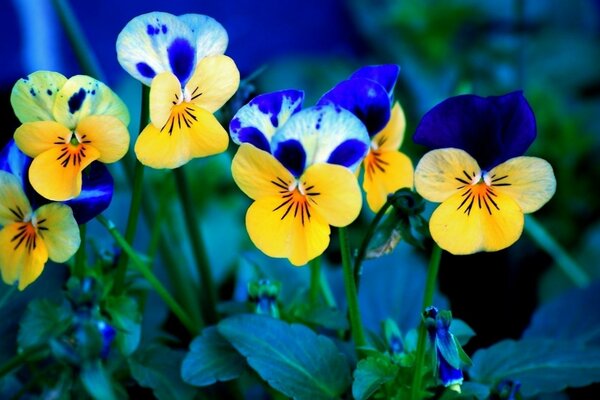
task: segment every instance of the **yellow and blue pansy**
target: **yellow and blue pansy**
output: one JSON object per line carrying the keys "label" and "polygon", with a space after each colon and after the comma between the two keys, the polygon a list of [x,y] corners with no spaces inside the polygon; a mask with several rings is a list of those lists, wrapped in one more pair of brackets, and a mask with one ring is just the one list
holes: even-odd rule
{"label": "yellow and blue pansy", "polygon": [[234,118],[232,135],[241,145],[233,160],[232,169],[234,180],[244,193],[254,200],[246,215],[246,226],[251,240],[262,252],[272,257],[289,259],[292,264],[300,266],[323,253],[328,246],[330,238],[330,225],[339,227],[349,225],[359,214],[362,201],[356,178],[351,169],[358,165],[367,152],[369,140],[367,131],[362,122],[351,113],[339,107],[330,105],[311,107],[300,111],[301,91],[282,91],[259,96],[239,111]]}
{"label": "yellow and blue pansy", "polygon": [[130,21],[120,33],[116,44],[118,59],[123,68],[142,83],[150,86],[150,124],[141,132],[135,145],[135,153],[142,164],[155,168],[177,168],[194,158],[212,155],[225,151],[228,145],[228,135],[213,114],[234,95],[239,85],[239,72],[232,59],[224,55],[228,42],[227,32],[217,21],[204,15],[192,14],[177,16],[160,12],[154,12],[139,16]]}
{"label": "yellow and blue pansy", "polygon": [[405,117],[402,109],[398,103],[392,105],[394,87],[399,73],[399,68],[396,64],[365,66],[352,74],[349,79],[341,82],[328,92],[319,100],[318,104],[336,104],[350,111],[355,115],[365,124],[371,138],[369,151],[363,162],[364,169],[363,186],[369,206],[375,213],[384,205],[388,196],[401,188],[412,187],[413,179],[413,169],[411,160],[404,154],[398,150],[402,142],[405,128]]}
{"label": "yellow and blue pansy", "polygon": [[80,238],[78,225],[69,206],[58,203],[52,203],[46,204],[33,211],[29,202],[22,188],[19,178],[4,171],[0,171],[0,249],[0,271],[4,282],[11,285],[18,281],[18,290],[23,290],[40,276],[48,259],[57,262],[66,262],[78,250],[80,243]]}
{"label": "yellow and blue pansy", "polygon": [[82,184],[82,171],[95,160],[105,163],[116,162],[124,156],[129,147],[129,134],[127,128],[129,116],[126,106],[106,85],[88,76],[78,75],[68,79],[56,72],[38,71],[20,80],[14,85],[11,95],[11,102],[14,111],[22,124],[15,132],[14,137],[17,146],[28,156],[33,158],[28,175],[32,186],[41,196],[54,201],[67,201],[80,195]]}
{"label": "yellow and blue pansy", "polygon": [[520,91],[501,96],[481,97],[473,95],[456,96],[444,101],[425,114],[415,132],[414,141],[434,149],[424,155],[418,164],[415,173],[415,188],[427,200],[441,204],[432,214],[429,225],[432,236],[440,247],[454,254],[470,254],[481,251],[496,251],[508,247],[518,240],[523,230],[524,214],[536,211],[551,199],[556,189],[556,182],[552,168],[548,162],[539,158],[522,156],[536,137],[536,125],[533,111]]}

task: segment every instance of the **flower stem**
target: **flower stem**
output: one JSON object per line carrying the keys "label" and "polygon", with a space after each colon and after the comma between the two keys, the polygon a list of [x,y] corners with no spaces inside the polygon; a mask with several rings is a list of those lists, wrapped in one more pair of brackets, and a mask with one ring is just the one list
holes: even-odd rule
{"label": "flower stem", "polygon": [[310,269],[310,277],[309,298],[310,304],[314,306],[318,304],[320,286],[321,276],[321,261],[319,256],[310,261],[309,265]]}
{"label": "flower stem", "polygon": [[[134,168],[133,189],[125,235],[125,239],[129,244],[133,244],[137,227],[142,199],[144,173],[145,169],[143,165],[136,159]],[[128,258],[127,254],[121,254],[117,266],[114,287],[115,294],[120,294],[124,290]],[[145,127],[149,118],[149,87],[142,85],[142,101],[140,115],[140,122],[139,131],[141,132]]]}
{"label": "flower stem", "polygon": [[21,365],[35,355],[40,355],[48,349],[45,345],[38,345],[36,346],[28,347],[21,352],[10,359],[0,366],[0,378],[2,378],[13,370]]}
{"label": "flower stem", "polygon": [[174,172],[182,206],[187,230],[191,240],[193,253],[195,258],[196,265],[201,279],[203,300],[201,303],[203,308],[203,316],[206,324],[212,325],[218,322],[218,316],[216,308],[216,293],[214,284],[209,265],[208,257],[206,251],[200,228],[194,210],[195,210],[190,192],[184,172],[182,168],[176,168]]}
{"label": "flower stem", "polygon": [[379,223],[387,211],[392,205],[389,197],[381,208],[376,214],[368,228],[366,233],[360,246],[356,257],[354,261],[354,277],[356,285],[358,291],[360,283],[360,278],[362,271],[362,262],[364,261],[369,244],[372,239],[376,229]]}
{"label": "flower stem", "polygon": [[348,306],[348,312],[350,321],[351,331],[357,353],[359,356],[361,352],[360,350],[365,347],[367,343],[362,323],[358,300],[357,289],[355,284],[351,258],[350,246],[346,228],[340,227],[339,230],[339,237],[342,261],[343,268],[344,284]]}
{"label": "flower stem", "polygon": [[104,77],[98,61],[85,36],[76,16],[70,6],[68,0],[53,0],[54,7],[71,45],[82,70],[85,74],[104,82]]}
{"label": "flower stem", "polygon": [[[425,325],[423,321],[421,321],[418,333],[418,339],[413,380],[411,390],[411,400],[420,400],[422,397],[421,387],[422,381],[425,356],[427,333]],[[428,268],[425,289],[422,306],[423,311],[427,307],[433,305],[433,299],[439,267],[441,259],[442,250],[438,245],[434,243]]]}
{"label": "flower stem", "polygon": [[587,286],[590,282],[590,278],[586,272],[567,252],[552,236],[532,215],[525,215],[525,230],[536,244],[553,257],[557,265],[563,272],[577,286],[582,287]]}
{"label": "flower stem", "polygon": [[81,241],[80,246],[76,253],[73,274],[77,278],[81,279],[85,276],[86,262],[86,238],[87,228],[86,224],[80,224],[79,227]]}
{"label": "flower stem", "polygon": [[118,231],[112,221],[107,220],[104,216],[100,215],[95,217],[108,231],[119,246],[129,257],[137,269],[144,277],[163,300],[180,321],[188,330],[193,336],[198,333],[192,321],[189,317],[152,272],[150,268],[146,265],[135,251]]}

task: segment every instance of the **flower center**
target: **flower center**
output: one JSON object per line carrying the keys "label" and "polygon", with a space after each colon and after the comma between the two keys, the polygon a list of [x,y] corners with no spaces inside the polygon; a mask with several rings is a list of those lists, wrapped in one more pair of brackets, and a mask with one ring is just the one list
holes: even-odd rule
{"label": "flower center", "polygon": [[464,199],[457,208],[457,211],[462,209],[465,214],[470,215],[474,205],[480,209],[485,208],[490,216],[495,211],[499,211],[500,209],[495,199],[497,195],[494,190],[494,187],[501,186],[509,186],[512,184],[508,182],[508,175],[499,177],[495,174],[490,176],[488,172],[484,172],[477,174],[474,172],[470,174],[463,170],[463,175],[455,178],[461,185],[457,189],[464,190],[461,195]]}
{"label": "flower center", "polygon": [[390,164],[381,158],[381,152],[378,150],[372,147],[369,151],[364,160],[365,166],[365,171],[369,176],[378,172],[385,173],[387,166]]}
{"label": "flower center", "polygon": [[176,104],[172,107],[170,115],[167,121],[163,126],[160,131],[162,132],[166,130],[171,136],[175,128],[181,130],[183,126],[190,128],[198,119],[195,110],[186,102],[181,102],[178,104]]}
{"label": "flower center", "polygon": [[24,246],[27,252],[30,253],[37,248],[38,234],[42,239],[42,232],[48,230],[48,228],[44,226],[46,219],[19,222],[20,225],[17,229],[17,234],[11,239],[11,243],[15,243],[13,250],[17,250],[19,247]]}
{"label": "flower center", "polygon": [[309,185],[305,182],[292,180],[286,182],[283,178],[278,178],[270,182],[278,188],[281,199],[281,203],[271,211],[281,214],[280,221],[286,218],[298,218],[304,227],[305,221],[310,221],[311,217],[311,203],[315,205],[318,204],[314,197],[321,195],[315,189],[314,185]]}

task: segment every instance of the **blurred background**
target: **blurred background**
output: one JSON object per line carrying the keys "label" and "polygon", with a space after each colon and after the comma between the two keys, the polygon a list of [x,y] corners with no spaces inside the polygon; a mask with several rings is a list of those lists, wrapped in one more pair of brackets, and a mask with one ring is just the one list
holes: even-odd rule
{"label": "blurred background", "polygon": [[[105,81],[129,104],[132,117],[131,133],[136,136],[140,86],[119,67],[114,46],[118,33],[130,19],[145,12],[200,13],[212,16],[226,28],[230,38],[227,54],[235,60],[244,78],[261,71],[232,101],[233,112],[254,94],[285,88],[305,89],[309,106],[323,93],[359,67],[368,64],[398,63],[402,68],[395,95],[407,114],[407,130],[403,147],[415,164],[424,150],[409,140],[422,114],[445,98],[459,94],[498,95],[522,89],[537,115],[538,138],[528,153],[547,159],[554,167],[558,185],[556,196],[535,216],[594,279],[600,276],[600,198],[597,184],[600,178],[600,0],[544,1],[441,0],[415,1],[381,0],[309,0],[286,2],[275,0],[246,1],[218,0],[193,1],[163,0],[125,1],[107,0],[93,2],[71,1],[74,12],[102,68]],[[466,349],[470,352],[507,337],[519,338],[535,307],[574,286],[546,255],[525,234],[515,246],[497,253],[460,257],[443,256],[439,288],[447,298],[455,316],[469,323],[478,334]],[[50,0],[0,0],[1,27],[0,100],[1,142],[6,142],[19,124],[10,107],[10,92],[15,80],[39,69],[57,70],[68,77],[81,72]],[[252,249],[243,226],[243,216],[248,202],[231,181],[229,170],[230,154],[192,163],[192,169],[212,177],[197,183],[197,199],[212,258],[224,267],[215,273],[227,291],[227,277],[241,252]],[[123,226],[129,197],[120,168],[113,166],[118,190],[109,214]],[[150,173],[147,185],[162,186],[164,173]],[[365,212],[355,230],[358,244],[360,228],[373,216]],[[172,226],[177,226],[178,212],[173,210]],[[223,256],[222,242],[228,243],[228,255]],[[590,312],[598,313],[597,305],[590,305]],[[403,262],[398,255],[388,263]],[[571,394],[585,396],[583,388]],[[331,264],[337,263],[332,251]]]}

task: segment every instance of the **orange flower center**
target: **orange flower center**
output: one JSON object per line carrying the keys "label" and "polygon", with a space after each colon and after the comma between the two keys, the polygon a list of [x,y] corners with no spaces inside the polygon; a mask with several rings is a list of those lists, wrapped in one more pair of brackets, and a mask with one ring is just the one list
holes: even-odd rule
{"label": "orange flower center", "polygon": [[186,101],[178,103],[173,100],[173,106],[169,117],[167,121],[163,126],[159,132],[168,131],[169,135],[172,135],[173,129],[177,126],[180,131],[184,125],[188,128],[198,120],[197,115],[195,115],[196,112]]}
{"label": "orange flower center", "polygon": [[371,148],[366,156],[364,160],[365,170],[369,177],[373,174],[377,173],[378,170],[382,173],[385,173],[387,166],[390,164],[381,158],[381,151]]}
{"label": "orange flower center", "polygon": [[86,139],[87,135],[83,134],[81,137],[75,132],[73,132],[70,137],[57,136],[57,140],[53,144],[61,146],[61,153],[57,159],[65,169],[69,164],[70,161],[73,166],[80,165],[82,160],[86,157],[87,146],[92,142]]}
{"label": "orange flower center", "polygon": [[10,241],[15,244],[13,250],[17,250],[20,246],[24,246],[28,253],[36,249],[38,241],[38,239],[42,239],[42,232],[48,230],[48,228],[44,226],[46,219],[40,219],[42,220],[36,221],[19,222],[20,225],[17,229],[18,232]]}
{"label": "orange flower center", "polygon": [[311,202],[316,205],[317,203],[314,197],[319,196],[319,192],[315,191],[314,185],[309,185],[305,182],[299,182],[293,181],[287,182],[283,179],[279,177],[275,180],[271,181],[279,190],[281,198],[281,203],[272,211],[281,214],[280,219],[283,220],[287,217],[294,218],[299,218],[303,227],[306,221],[310,221],[311,217]]}
{"label": "orange flower center", "polygon": [[480,209],[485,208],[490,216],[494,210],[500,211],[500,209],[495,199],[497,195],[494,191],[494,186],[509,186],[512,184],[508,182],[508,175],[497,177],[495,174],[491,176],[486,172],[478,175],[474,171],[471,175],[463,170],[463,176],[454,178],[463,185],[458,187],[459,190],[465,189],[461,195],[464,199],[457,209],[457,211],[462,209],[465,214],[470,215],[474,205]]}

